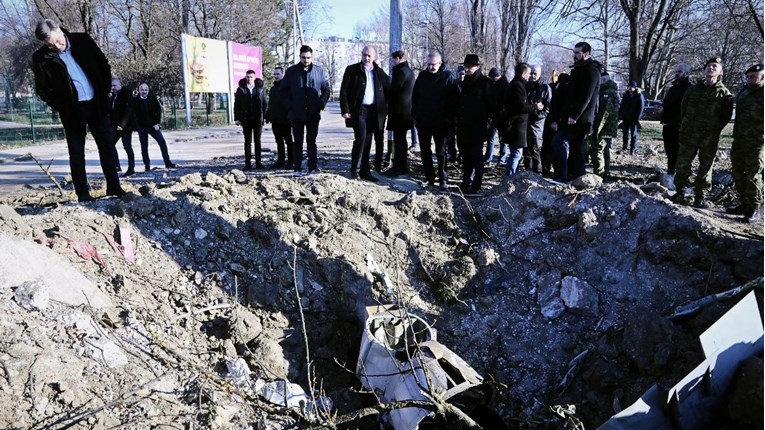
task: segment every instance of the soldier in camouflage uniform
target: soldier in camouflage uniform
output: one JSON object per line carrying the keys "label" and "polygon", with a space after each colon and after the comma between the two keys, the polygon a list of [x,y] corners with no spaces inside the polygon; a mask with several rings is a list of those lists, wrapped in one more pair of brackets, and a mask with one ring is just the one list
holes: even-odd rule
{"label": "soldier in camouflage uniform", "polygon": [[599,98],[598,111],[596,115],[594,128],[595,132],[590,137],[590,152],[593,168],[593,173],[600,176],[608,176],[610,171],[610,150],[613,138],[617,137],[619,104],[618,88],[615,82],[610,79],[610,76],[606,71],[601,74],[601,84],[599,94]]}
{"label": "soldier in camouflage uniform", "polygon": [[731,118],[733,107],[733,99],[730,92],[721,81],[723,70],[720,57],[707,60],[704,67],[704,79],[691,86],[687,91],[681,103],[681,118],[679,149],[674,183],[677,191],[672,200],[677,203],[685,203],[685,189],[689,184],[692,162],[698,153],[699,167],[694,183],[695,196],[693,206],[699,208],[708,207],[703,193],[711,189],[712,167],[718,148],[720,133]]}
{"label": "soldier in camouflage uniform", "polygon": [[762,219],[763,211],[763,142],[764,138],[763,121],[763,108],[765,101],[763,90],[763,83],[765,76],[763,64],[758,64],[749,68],[746,72],[746,85],[736,97],[736,121],[734,125],[733,135],[734,139],[731,150],[732,175],[735,187],[739,195],[740,205],[726,210],[726,213],[744,215],[744,222],[755,222]]}

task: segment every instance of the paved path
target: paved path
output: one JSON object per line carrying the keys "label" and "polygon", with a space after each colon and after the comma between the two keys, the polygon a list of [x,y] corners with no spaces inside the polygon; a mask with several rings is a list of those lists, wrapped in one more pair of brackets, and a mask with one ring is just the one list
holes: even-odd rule
{"label": "paved path", "polygon": [[[180,166],[188,165],[199,166],[217,157],[236,157],[230,159],[231,168],[241,168],[243,164],[243,139],[240,126],[227,126],[193,129],[164,131],[171,159]],[[70,174],[66,143],[62,140],[51,144],[5,149],[0,149],[0,194],[19,190],[26,186],[48,186],[52,184],[50,180],[27,154],[31,153],[45,165],[52,161],[50,171],[58,179]],[[351,144],[353,139],[351,130],[346,128],[339,112],[339,104],[335,102],[328,105],[327,109],[323,112],[317,141],[319,149],[319,168],[342,171],[348,168]],[[102,178],[95,142],[89,139],[86,144],[86,169],[89,179]],[[264,165],[271,164],[275,159],[276,147],[270,125],[266,125],[263,132]],[[154,166],[162,166],[159,148],[150,136],[149,141],[149,152]],[[135,179],[140,179],[143,168],[137,134],[133,133],[132,143],[137,160],[137,169],[139,173]],[[117,145],[123,170],[126,169],[126,157],[120,141]]]}

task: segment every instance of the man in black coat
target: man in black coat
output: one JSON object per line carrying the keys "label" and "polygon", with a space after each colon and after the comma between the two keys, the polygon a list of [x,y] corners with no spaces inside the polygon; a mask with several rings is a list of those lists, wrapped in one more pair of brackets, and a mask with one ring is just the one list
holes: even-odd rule
{"label": "man in black coat", "polygon": [[151,135],[157,143],[160,148],[161,154],[166,168],[173,168],[177,167],[170,159],[166,143],[161,130],[160,124],[162,111],[161,106],[157,98],[149,92],[149,87],[147,83],[141,83],[139,86],[139,94],[134,101],[134,108],[137,126],[137,131],[141,147],[142,159],[145,167],[145,171],[151,171],[151,165],[148,148],[148,136]]}
{"label": "man in black coat", "polygon": [[679,132],[681,120],[681,103],[686,91],[690,86],[689,75],[690,77],[690,66],[686,64],[680,64],[675,68],[673,84],[664,97],[661,110],[661,122],[663,125],[663,139],[668,165],[667,174],[675,175],[675,170],[679,145]]}
{"label": "man in black coat", "polygon": [[330,95],[329,82],[323,69],[313,63],[313,52],[311,46],[303,45],[300,49],[300,62],[288,68],[280,85],[280,93],[282,100],[288,111],[288,118],[291,124],[294,142],[293,147],[293,162],[294,176],[302,176],[303,147],[304,135],[307,148],[308,164],[308,173],[318,173],[316,140],[321,117],[320,113],[325,107]]}
{"label": "man in black coat", "polygon": [[561,122],[551,122],[551,127],[557,131],[553,143],[555,180],[563,182],[576,178],[585,174],[585,137],[591,133],[598,107],[600,79],[600,64],[591,57],[591,46],[585,42],[579,42],[574,46],[573,55],[575,64],[570,76],[570,83],[562,97],[562,102],[560,114]]}
{"label": "man in black coat", "polygon": [[[421,158],[428,186],[434,186],[437,174],[440,188],[447,189],[447,136],[450,124],[454,124],[455,108],[459,92],[456,77],[442,65],[441,55],[436,52],[430,52],[426,59],[426,69],[419,74],[415,82],[412,95],[412,111],[419,140]],[[432,145],[431,138],[435,143],[435,153],[437,160],[437,172],[434,171]]]}
{"label": "man in black coat", "polygon": [[481,188],[484,170],[483,143],[488,140],[491,120],[497,109],[498,102],[495,97],[493,90],[493,81],[481,73],[479,57],[474,54],[467,54],[464,61],[465,73],[465,78],[461,85],[457,110],[457,141],[462,158],[463,175],[460,187],[461,191],[473,194],[479,192]]}
{"label": "man in black coat", "polygon": [[527,91],[528,101],[533,104],[539,102],[543,104],[543,109],[529,114],[528,125],[528,132],[527,136],[528,144],[524,151],[524,165],[527,170],[542,174],[541,150],[543,142],[544,132],[544,126],[549,109],[552,97],[552,91],[549,85],[545,84],[542,80],[541,67],[538,65],[532,65],[527,86]]}
{"label": "man in black coat", "polygon": [[407,62],[403,51],[399,50],[391,53],[392,69],[391,85],[389,95],[388,118],[387,129],[393,132],[394,148],[393,164],[390,170],[386,173],[391,176],[396,176],[408,173],[408,154],[406,137],[407,131],[413,128],[412,105],[412,96],[415,80],[414,74]]}
{"label": "man in black coat", "polygon": [[[270,167],[275,168],[282,168],[286,166],[292,166],[293,154],[293,143],[291,127],[288,116],[287,108],[284,104],[279,94],[280,89],[280,85],[284,75],[284,69],[281,67],[275,67],[273,73],[274,81],[269,93],[268,107],[264,122],[272,124],[272,129],[277,147],[277,161]],[[285,160],[285,146],[286,148],[286,163]]]}
{"label": "man in black coat", "polygon": [[86,129],[90,130],[98,148],[101,167],[106,181],[106,195],[121,196],[125,194],[120,185],[116,167],[118,163],[108,113],[110,109],[109,96],[111,84],[111,69],[105,56],[90,36],[84,33],[70,33],[64,30],[54,21],[47,19],[38,22],[35,31],[35,36],[45,44],[32,55],[32,62],[36,92],[51,108],[59,113],[66,136],[73,184],[79,201],[83,202],[95,200],[90,196],[85,167],[85,147]]}
{"label": "man in black coat", "polygon": [[255,70],[248,70],[243,81],[240,82],[235,94],[234,111],[234,119],[236,125],[241,125],[243,130],[244,138],[245,165],[243,170],[252,170],[252,151],[254,142],[255,158],[255,169],[263,169],[264,167],[261,161],[261,145],[262,129],[265,119],[265,115],[267,108],[267,103],[262,80],[256,78]]}
{"label": "man in black coat", "polygon": [[514,72],[514,77],[507,86],[504,97],[504,110],[506,114],[506,122],[504,126],[505,140],[510,147],[510,155],[507,160],[506,175],[512,175],[518,172],[524,149],[527,145],[528,115],[544,109],[543,103],[539,102],[533,104],[528,101],[526,86],[530,76],[531,67],[528,63],[517,63]]}
{"label": "man in black coat", "polygon": [[619,118],[622,122],[621,127],[623,134],[623,145],[622,150],[626,152],[628,143],[629,147],[630,155],[633,155],[636,147],[639,126],[639,122],[643,113],[645,103],[645,99],[640,88],[638,86],[637,82],[631,81],[621,100],[619,111]]}
{"label": "man in black coat", "polygon": [[[133,110],[133,99],[132,88],[128,86],[123,87],[120,78],[113,76],[111,90],[111,108],[110,118],[115,146],[117,141],[121,139],[125,151],[128,158],[128,168],[123,176],[128,177],[134,174],[135,160],[134,152],[132,146],[132,132],[136,127],[135,118]],[[119,168],[119,161],[117,155],[117,165]]]}
{"label": "man in black coat", "polygon": [[369,156],[375,132],[383,129],[387,110],[387,98],[390,85],[390,78],[375,62],[377,53],[372,46],[366,46],[362,49],[360,62],[349,66],[345,69],[341,85],[340,98],[341,114],[346,121],[346,125],[352,127],[354,131],[354,139],[351,156],[351,166],[350,170],[352,179],[360,178],[373,182],[379,181],[370,173]]}

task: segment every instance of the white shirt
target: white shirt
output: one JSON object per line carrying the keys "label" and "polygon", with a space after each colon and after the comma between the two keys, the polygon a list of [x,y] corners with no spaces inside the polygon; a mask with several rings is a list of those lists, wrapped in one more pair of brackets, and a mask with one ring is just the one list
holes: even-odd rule
{"label": "white shirt", "polygon": [[69,75],[74,85],[74,87],[77,93],[78,101],[88,101],[93,99],[94,95],[94,90],[85,73],[78,63],[74,59],[71,54],[71,46],[67,37],[67,47],[65,51],[59,52],[59,56],[66,66]]}
{"label": "white shirt", "polygon": [[374,83],[374,78],[373,73],[374,67],[367,69],[362,66],[365,72],[366,76],[366,83],[364,95],[362,101],[362,105],[370,105],[374,104],[375,100]]}

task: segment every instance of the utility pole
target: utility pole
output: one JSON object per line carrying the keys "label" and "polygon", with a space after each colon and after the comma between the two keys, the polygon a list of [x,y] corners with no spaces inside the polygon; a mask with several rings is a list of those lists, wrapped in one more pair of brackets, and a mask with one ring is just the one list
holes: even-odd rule
{"label": "utility pole", "polygon": [[[402,28],[403,26],[401,10],[403,9],[403,0],[390,0],[390,15],[389,38],[389,52],[394,52],[401,49],[402,45]],[[392,66],[391,64],[389,72],[392,72]]]}

